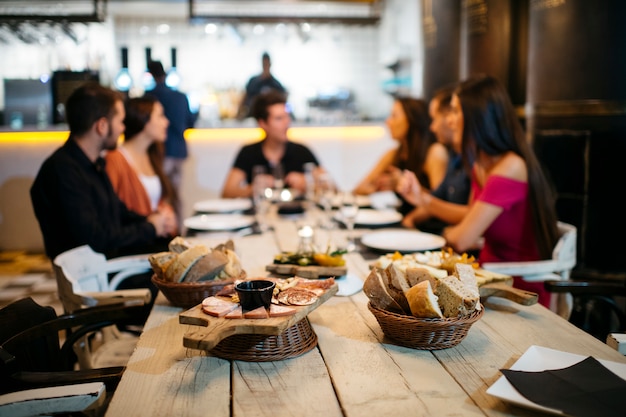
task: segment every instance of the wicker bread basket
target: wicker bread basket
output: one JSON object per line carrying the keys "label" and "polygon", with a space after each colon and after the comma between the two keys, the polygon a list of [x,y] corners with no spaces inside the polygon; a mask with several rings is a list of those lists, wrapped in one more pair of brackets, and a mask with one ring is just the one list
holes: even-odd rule
{"label": "wicker bread basket", "polygon": [[455,318],[421,318],[395,313],[375,307],[370,301],[367,306],[377,320],[385,335],[399,345],[411,348],[425,350],[437,350],[449,348],[457,345],[465,338],[472,324],[481,318],[484,312],[484,308],[475,311],[467,316]]}
{"label": "wicker bread basket", "polygon": [[[206,298],[216,294],[227,285],[234,283],[235,279],[223,280],[202,281],[198,282],[174,282],[162,280],[155,275],[152,275],[152,282],[174,306],[181,307],[187,309],[200,304]],[[246,275],[244,271],[237,279],[244,279]]]}

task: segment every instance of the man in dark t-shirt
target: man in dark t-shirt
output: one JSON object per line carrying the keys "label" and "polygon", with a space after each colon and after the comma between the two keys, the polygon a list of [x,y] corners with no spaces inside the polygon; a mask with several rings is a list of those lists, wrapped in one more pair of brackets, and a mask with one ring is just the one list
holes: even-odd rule
{"label": "man in dark t-shirt", "polygon": [[291,122],[291,118],[286,106],[286,99],[284,94],[276,91],[270,91],[257,97],[253,105],[253,114],[259,126],[265,133],[265,138],[261,141],[243,146],[237,155],[222,189],[222,197],[227,198],[252,197],[252,171],[255,166],[263,166],[268,174],[275,172],[279,168],[284,178],[284,186],[295,189],[304,193],[306,189],[305,167],[306,163],[313,163],[316,168],[316,173],[321,170],[317,158],[306,146],[289,141],[287,134]]}

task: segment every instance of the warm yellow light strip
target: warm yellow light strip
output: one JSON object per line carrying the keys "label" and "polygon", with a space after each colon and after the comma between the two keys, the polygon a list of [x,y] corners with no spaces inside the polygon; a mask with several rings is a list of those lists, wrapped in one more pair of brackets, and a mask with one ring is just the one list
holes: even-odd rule
{"label": "warm yellow light strip", "polygon": [[[378,126],[350,126],[344,127],[339,126],[335,127],[293,127],[288,132],[288,137],[293,140],[334,140],[338,139],[371,140],[379,139],[385,135],[384,127]],[[224,141],[238,139],[254,141],[264,138],[264,132],[259,128],[208,128],[206,129],[188,129],[185,133],[185,138],[190,141]],[[15,132],[0,132],[0,143],[36,143],[63,142],[69,137],[69,131],[33,131],[27,132],[23,131]]]}
{"label": "warm yellow light strip", "polygon": [[[293,140],[355,139],[356,140],[370,140],[379,139],[385,135],[385,131],[383,127],[379,126],[350,126],[344,127],[339,126],[335,127],[294,127],[289,129],[288,133],[288,137]],[[190,129],[185,132],[185,138],[192,141],[200,140],[204,141],[236,139],[259,140],[263,138],[264,134],[262,130],[258,128],[240,128],[220,129],[216,128],[214,129]]]}
{"label": "warm yellow light strip", "polygon": [[20,131],[18,132],[0,132],[0,143],[26,143],[30,144],[39,143],[64,142],[69,136],[69,131]]}

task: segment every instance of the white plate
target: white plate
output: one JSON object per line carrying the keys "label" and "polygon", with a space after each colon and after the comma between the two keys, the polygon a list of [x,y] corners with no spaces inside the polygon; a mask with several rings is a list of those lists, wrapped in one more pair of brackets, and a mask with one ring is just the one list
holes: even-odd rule
{"label": "white plate", "polygon": [[205,213],[223,213],[243,211],[252,208],[252,203],[250,199],[238,198],[233,199],[211,199],[202,201],[195,203],[193,207],[196,212]]}
{"label": "white plate", "polygon": [[[363,209],[359,209],[355,221],[355,225],[371,226],[380,225],[388,225],[398,223],[402,220],[402,215],[398,212],[394,210],[383,210]],[[335,219],[344,222],[340,210],[335,214]]]}
{"label": "white plate", "polygon": [[334,281],[338,283],[338,290],[335,296],[350,296],[362,290],[364,282],[360,277],[349,273],[344,276],[336,277]]}
{"label": "white plate", "polygon": [[380,192],[376,192],[369,195],[370,205],[375,209],[396,208],[401,205],[401,201],[393,191],[382,191]]}
{"label": "white plate", "polygon": [[[532,372],[537,372],[554,369],[561,369],[575,364],[586,358],[585,356],[560,351],[533,345],[513,364],[510,369]],[[505,376],[501,376],[486,392],[491,395],[503,400],[520,406],[542,411],[548,413],[560,415],[565,415],[560,410],[544,407],[532,402],[521,395],[510,383]],[[603,365],[621,378],[626,379],[626,364],[597,359]]]}
{"label": "white plate", "polygon": [[384,251],[415,252],[438,249],[445,245],[445,239],[437,235],[414,230],[394,229],[384,229],[362,235],[361,243],[366,246],[373,249]]}
{"label": "white plate", "polygon": [[[359,207],[366,207],[370,206],[370,197],[366,195],[356,195],[356,202]],[[341,205],[341,196],[337,193],[332,199],[332,207],[336,209]]]}
{"label": "white plate", "polygon": [[233,230],[251,226],[255,221],[254,216],[250,216],[237,214],[204,214],[191,217],[184,220],[184,226],[189,229],[209,231],[210,230],[217,230],[221,231],[226,230]]}

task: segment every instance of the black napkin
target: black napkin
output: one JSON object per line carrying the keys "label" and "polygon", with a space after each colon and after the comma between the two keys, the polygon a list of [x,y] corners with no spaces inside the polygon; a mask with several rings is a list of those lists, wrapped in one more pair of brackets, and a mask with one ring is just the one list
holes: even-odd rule
{"label": "black napkin", "polygon": [[501,371],[507,379],[519,393],[529,400],[539,405],[561,411],[569,416],[578,417],[624,417],[626,413],[626,382],[605,367],[593,357],[589,357],[578,363],[563,369],[532,372],[503,369]]}

